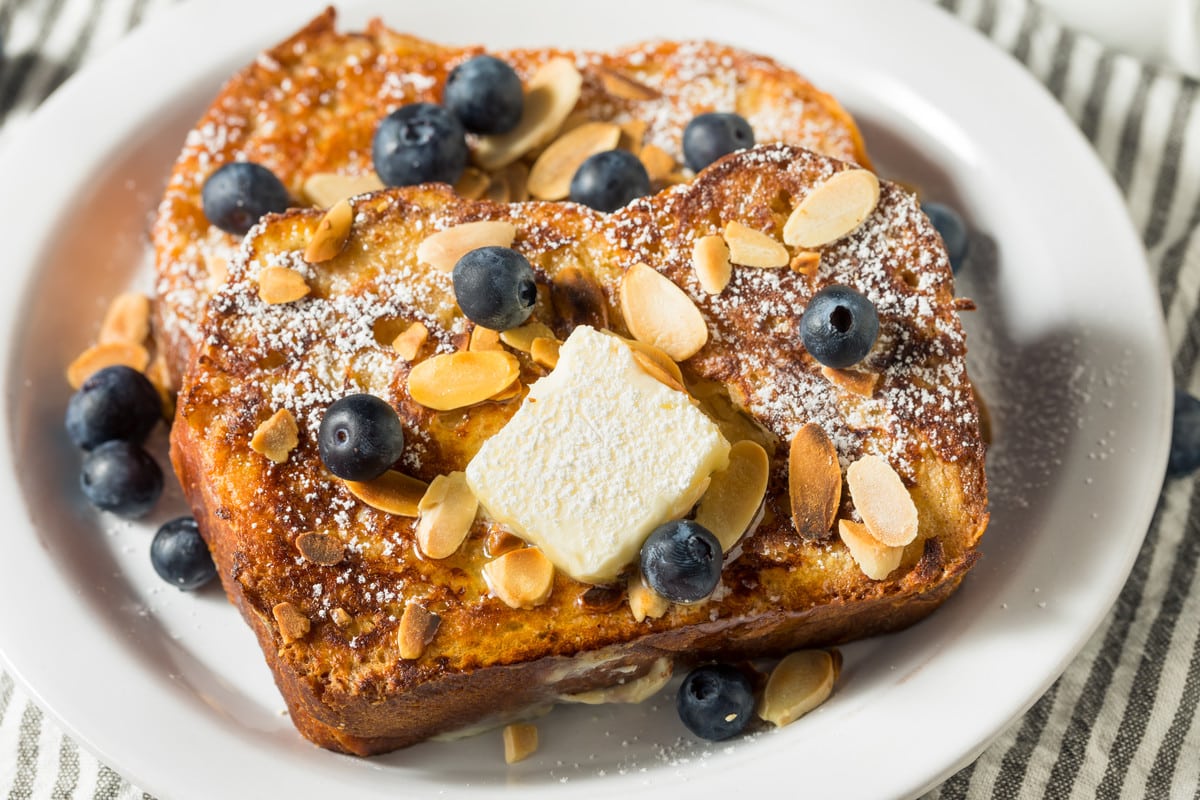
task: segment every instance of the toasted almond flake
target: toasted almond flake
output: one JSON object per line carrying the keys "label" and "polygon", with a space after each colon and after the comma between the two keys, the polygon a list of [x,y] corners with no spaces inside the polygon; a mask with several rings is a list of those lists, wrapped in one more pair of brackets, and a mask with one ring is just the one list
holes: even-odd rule
{"label": "toasted almond flake", "polygon": [[587,325],[601,331],[608,328],[608,305],[604,291],[590,273],[577,266],[568,266],[558,272],[552,280],[550,289],[552,302],[557,317],[570,331],[581,325]]}
{"label": "toasted almond flake", "polygon": [[621,134],[617,147],[630,152],[635,155],[640,155],[648,125],[645,119],[629,119],[620,124]]}
{"label": "toasted almond flake", "polygon": [[258,426],[250,441],[250,448],[276,463],[286,462],[290,453],[299,444],[297,423],[290,409],[282,408]]}
{"label": "toasted almond flake", "polygon": [[538,748],[538,731],[535,725],[528,723],[513,723],[505,726],[502,736],[505,750],[505,763],[510,764],[519,762],[534,754]]}
{"label": "toasted almond flake", "polygon": [[289,602],[282,602],[272,607],[272,613],[278,625],[281,637],[286,645],[307,636],[311,628],[311,623],[308,617],[294,605]]}
{"label": "toasted almond flake", "polygon": [[142,345],[128,342],[111,342],[92,346],[87,349],[68,365],[66,372],[67,379],[72,389],[79,389],[92,374],[106,367],[120,365],[128,366],[140,372],[147,368],[150,358],[148,351]]}
{"label": "toasted almond flake", "polygon": [[314,264],[326,262],[338,256],[345,248],[348,243],[354,218],[354,209],[349,200],[343,199],[332,205],[322,218],[308,243],[303,257],[306,262]]}
{"label": "toasted almond flake", "polygon": [[523,393],[524,387],[520,380],[517,379],[505,389],[490,397],[489,400],[495,402],[505,402],[517,398]]}
{"label": "toasted almond flake", "polygon": [[259,296],[267,304],[280,304],[292,302],[300,299],[309,294],[310,288],[302,274],[289,268],[284,267],[270,266],[262,269],[258,276]]}
{"label": "toasted almond flake", "polygon": [[393,515],[416,518],[419,513],[418,505],[428,487],[424,482],[394,470],[389,470],[381,476],[369,481],[360,482],[347,480],[343,482],[352,495],[373,508]]}
{"label": "toasted almond flake", "polygon": [[116,296],[109,306],[101,326],[98,338],[99,344],[120,343],[142,344],[150,334],[150,300],[144,293],[128,292]]}
{"label": "toasted almond flake", "polygon": [[651,182],[656,183],[666,181],[676,168],[676,163],[673,157],[659,146],[652,144],[645,144],[638,154],[639,159],[646,170]]}
{"label": "toasted almond flake", "polygon": [[856,370],[834,368],[822,365],[821,372],[824,377],[842,389],[849,392],[866,397],[873,396],[881,376],[877,373],[873,373]]}
{"label": "toasted almond flake", "polygon": [[839,534],[848,551],[867,577],[877,581],[885,579],[901,564],[904,548],[900,546],[888,546],[878,541],[863,524],[843,519],[838,521]]}
{"label": "toasted almond flake", "polygon": [[683,388],[684,384],[682,372],[679,366],[669,355],[659,348],[651,344],[633,339],[621,338],[635,353],[639,353],[647,359],[656,365]]}
{"label": "toasted almond flake", "polygon": [[554,338],[553,331],[543,323],[534,319],[519,327],[500,332],[499,339],[506,345],[516,350],[527,353],[531,352],[534,340],[538,338]]}
{"label": "toasted almond flake", "polygon": [[553,588],[554,566],[540,549],[535,547],[526,547],[503,554],[484,565],[483,572],[493,593],[506,604],[514,608],[531,608],[542,604],[548,599]]}
{"label": "toasted almond flake", "polygon": [[331,173],[316,173],[308,177],[303,184],[302,193],[311,203],[322,208],[329,208],[342,200],[358,195],[376,191],[386,188],[375,172],[354,176]]}
{"label": "toasted almond flake", "polygon": [[505,528],[492,526],[489,530],[484,543],[485,554],[490,558],[494,558],[510,551],[524,547],[524,541],[513,533]]}
{"label": "toasted almond flake", "polygon": [[326,566],[336,565],[342,561],[345,555],[345,547],[341,540],[335,535],[315,531],[301,534],[296,538],[295,544],[302,556],[308,561],[315,564]]}
{"label": "toasted almond flake", "polygon": [[414,322],[393,340],[392,347],[400,357],[411,363],[416,360],[421,348],[428,339],[429,332],[426,326],[420,322]]}
{"label": "toasted almond flake", "polygon": [[736,221],[729,221],[723,229],[723,237],[729,249],[729,258],[733,263],[749,267],[766,268],[779,268],[789,265],[789,255],[787,249],[777,240],[762,231],[756,230]]}
{"label": "toasted almond flake", "polygon": [[783,658],[772,671],[757,704],[757,716],[780,727],[789,724],[817,707],[829,697],[833,689],[837,673],[834,657],[826,650],[805,650],[791,653]]}
{"label": "toasted almond flake", "polygon": [[507,184],[509,197],[508,202],[526,202],[530,196],[528,185],[530,170],[522,161],[517,161],[508,165],[504,170],[504,176]]}
{"label": "toasted almond flake", "polygon": [[626,597],[626,591],[624,586],[611,584],[605,585],[592,585],[577,597],[576,603],[582,608],[594,613],[607,613],[616,609]]}
{"label": "toasted almond flake", "polygon": [[621,134],[621,128],[614,123],[593,121],[583,124],[554,140],[539,156],[530,170],[528,178],[528,193],[536,198],[546,200],[559,200],[568,196],[572,178],[586,159],[595,154],[616,148]]}
{"label": "toasted almond flake", "polygon": [[478,502],[466,483],[465,473],[457,471],[435,477],[418,504],[419,515],[415,533],[418,546],[425,556],[432,559],[440,559],[448,557],[456,552],[469,533],[477,513]]}
{"label": "toasted almond flake", "polygon": [[407,382],[409,393],[414,401],[428,408],[443,411],[466,407],[487,400],[509,386],[519,376],[519,363],[514,355],[505,351],[460,351],[436,355],[417,364],[410,371]]}
{"label": "toasted almond flake", "polygon": [[699,351],[708,341],[708,329],[699,310],[685,292],[663,275],[643,263],[637,263],[624,274],[620,288],[620,305],[625,324],[636,339],[656,346],[677,362],[685,360]]}
{"label": "toasted almond flake", "polygon": [[715,235],[707,235],[696,240],[693,246],[692,257],[692,264],[702,289],[709,294],[720,294],[729,283],[732,273],[729,248],[721,236]]}
{"label": "toasted almond flake", "polygon": [[555,338],[537,337],[531,342],[530,355],[534,362],[551,369],[557,365],[559,356],[559,343]]}
{"label": "toasted almond flake", "polygon": [[587,111],[582,109],[578,109],[571,112],[554,133],[546,137],[542,144],[532,148],[523,155],[520,161],[531,164],[558,138],[570,132],[581,125],[592,121]]}
{"label": "toasted almond flake", "polygon": [[330,613],[331,618],[338,627],[344,628],[353,622],[353,617],[341,607],[335,607]]}
{"label": "toasted almond flake", "polygon": [[469,251],[488,246],[511,247],[516,233],[515,226],[510,222],[503,220],[481,220],[461,224],[450,227],[426,237],[417,248],[416,256],[419,262],[427,264],[443,272],[452,272],[457,261]]}
{"label": "toasted almond flake", "polygon": [[160,350],[145,371],[145,374],[157,391],[161,401],[163,418],[169,421],[173,419],[175,410],[175,397],[164,353]]}
{"label": "toasted almond flake", "polygon": [[467,350],[472,351],[501,350],[500,336],[500,332],[477,325],[472,328]]}
{"label": "toasted almond flake", "polygon": [[627,595],[631,611],[636,621],[641,622],[648,618],[655,619],[662,617],[669,610],[670,603],[667,599],[658,594],[645,583],[640,571],[630,577],[627,587]]}
{"label": "toasted almond flake", "polygon": [[510,202],[512,196],[510,192],[507,173],[506,169],[502,169],[491,175],[491,180],[482,198],[495,203],[504,204]]}
{"label": "toasted almond flake", "polygon": [[817,248],[838,240],[855,231],[871,214],[878,204],[880,193],[878,178],[870,171],[863,169],[852,169],[839,172],[812,190],[790,215],[783,228],[783,242],[788,245],[809,248]]}
{"label": "toasted almond flake", "polygon": [[789,266],[793,271],[798,272],[810,278],[816,275],[819,268],[821,259],[819,251],[803,250],[796,253],[789,262]]}
{"label": "toasted almond flake", "polygon": [[397,632],[397,641],[400,659],[410,660],[419,658],[433,639],[440,624],[440,617],[429,611],[416,601],[408,601],[402,613]]}
{"label": "toasted almond flake", "polygon": [[559,57],[546,62],[527,83],[522,116],[515,129],[503,134],[479,137],[472,155],[477,165],[488,171],[500,169],[553,138],[574,108],[579,99],[582,85],[582,76],[569,58]]}
{"label": "toasted almond flake", "polygon": [[599,77],[601,85],[606,93],[616,98],[638,101],[643,101],[656,99],[661,96],[660,92],[622,73],[603,67],[594,67],[595,74]]}
{"label": "toasted almond flake", "polygon": [[745,440],[734,443],[730,450],[728,468],[713,474],[708,489],[700,499],[694,521],[710,530],[721,543],[723,552],[728,552],[750,527],[761,509],[769,477],[769,459],[765,450],[756,442]]}
{"label": "toasted almond flake", "polygon": [[663,369],[659,363],[641,351],[633,350],[633,356],[634,360],[642,370],[652,377],[670,388],[687,394],[687,387],[680,381],[675,379],[673,375]]}
{"label": "toasted almond flake", "polygon": [[473,166],[467,166],[455,185],[455,192],[464,198],[476,200],[484,196],[491,183],[491,179],[488,174]]}
{"label": "toasted almond flake", "polygon": [[814,423],[808,423],[800,428],[791,441],[789,455],[789,491],[793,523],[802,537],[808,540],[819,540],[827,538],[834,523],[841,496],[842,478],[836,449],[822,427]]}
{"label": "toasted almond flake", "polygon": [[902,547],[915,540],[918,530],[918,513],[912,498],[900,477],[886,460],[874,455],[866,455],[850,465],[847,471],[847,482],[853,502],[871,535],[883,544]]}

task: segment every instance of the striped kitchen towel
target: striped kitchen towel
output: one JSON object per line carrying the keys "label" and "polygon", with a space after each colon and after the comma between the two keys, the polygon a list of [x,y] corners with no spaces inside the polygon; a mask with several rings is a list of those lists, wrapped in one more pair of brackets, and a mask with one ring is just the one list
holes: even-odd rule
{"label": "striped kitchen towel", "polygon": [[[1200,497],[1193,508],[1195,479],[1168,479],[1132,574],[1112,611],[1080,656],[1032,709],[1008,729],[972,764],[931,792],[929,798],[1103,797],[1200,798],[1200,576]],[[1126,198],[1133,219],[1144,240],[1166,313],[1177,383],[1200,393],[1200,118],[1196,107],[1197,83],[1109,50],[1061,26],[1029,0],[943,0],[942,5],[1014,55],[1057,97],[1095,147]],[[174,0],[0,0],[0,145],[45,96],[90,57],[112,45],[126,30],[173,4]],[[124,800],[148,797],[65,736],[8,676],[0,673],[0,797]]]}

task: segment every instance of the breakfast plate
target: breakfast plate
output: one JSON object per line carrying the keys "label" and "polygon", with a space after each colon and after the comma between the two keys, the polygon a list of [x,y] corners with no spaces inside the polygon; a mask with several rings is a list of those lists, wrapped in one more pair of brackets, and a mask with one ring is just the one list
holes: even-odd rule
{"label": "breakfast plate", "polygon": [[529,760],[506,767],[498,734],[427,744],[368,760],[319,751],[295,733],[252,635],[216,587],[187,595],[162,584],[149,565],[148,544],[155,526],[186,511],[178,489],[169,489],[151,518],[133,524],[90,511],[77,491],[78,455],[60,430],[68,391],[62,368],[90,341],[109,298],[131,284],[147,286],[147,224],[183,137],[226,77],[321,9],[321,2],[218,2],[188,4],[153,20],[58,91],[0,153],[10,290],[0,300],[8,348],[2,411],[9,457],[0,461],[0,496],[9,520],[0,572],[0,646],[5,665],[70,733],[145,790],[165,798],[353,795],[491,797],[505,790],[525,797],[650,796],[667,789],[705,798],[782,784],[837,797],[905,797],[919,793],[974,757],[1059,675],[1101,621],[1128,574],[1151,515],[1165,463],[1170,423],[1170,377],[1162,319],[1141,248],[1113,185],[1083,138],[1051,98],[1014,62],[935,7],[917,2],[608,2],[476,4],[462,0],[400,6],[376,0],[347,0],[339,24],[352,30],[377,13],[393,26],[437,41],[600,48],[655,37],[716,39],[776,57],[840,99],[859,120],[879,171],[960,209],[976,231],[958,293],[976,299],[980,310],[965,315],[972,373],[991,410],[995,442],[989,454],[992,520],[980,562],[945,608],[909,631],[847,646],[839,686],[828,702],[793,725],[717,744],[695,741],[677,720],[670,688],[640,706],[562,707],[539,721],[543,747]]}

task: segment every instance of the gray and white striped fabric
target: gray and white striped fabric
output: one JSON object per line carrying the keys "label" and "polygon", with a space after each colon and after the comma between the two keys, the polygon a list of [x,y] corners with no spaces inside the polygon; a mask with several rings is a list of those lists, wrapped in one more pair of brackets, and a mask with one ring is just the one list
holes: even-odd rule
{"label": "gray and white striped fabric", "polygon": [[[1033,708],[994,742],[979,759],[930,793],[928,798],[1200,798],[1200,574],[1200,497],[1191,478],[1168,480],[1134,569],[1112,612],[1078,658]],[[1132,217],[1143,238],[1166,312],[1177,384],[1200,394],[1200,110],[1196,103],[1199,84],[1106,49],[1060,25],[1028,0],[942,0],[941,4],[1006,49],[1047,86],[1090,139],[1126,197]],[[0,32],[4,53],[0,66],[0,147],[45,96],[89,58],[111,46],[126,31],[176,0],[0,0]],[[89,798],[123,800],[148,797],[66,737],[7,675],[0,674],[0,793],[6,798]]]}

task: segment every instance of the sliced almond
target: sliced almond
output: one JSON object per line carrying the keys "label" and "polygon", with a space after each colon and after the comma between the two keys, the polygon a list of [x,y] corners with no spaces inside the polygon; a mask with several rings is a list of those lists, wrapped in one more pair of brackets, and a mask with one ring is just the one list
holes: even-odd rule
{"label": "sliced almond", "polygon": [[821,259],[819,251],[801,250],[794,255],[789,263],[790,269],[811,278],[815,275],[819,268]]}
{"label": "sliced almond", "polygon": [[482,198],[499,204],[505,204],[509,203],[512,197],[509,188],[507,169],[502,169],[491,174],[490,178],[490,182]]}
{"label": "sliced almond", "polygon": [[641,622],[648,618],[655,619],[662,617],[669,610],[670,602],[646,585],[640,571],[630,577],[627,588],[627,595],[631,611],[636,621]]}
{"label": "sliced almond", "polygon": [[272,613],[279,627],[280,634],[286,644],[302,639],[307,636],[311,628],[311,623],[308,617],[294,605],[289,602],[282,602],[272,607]]}
{"label": "sliced almond", "polygon": [[146,369],[150,360],[149,352],[142,345],[128,342],[112,342],[92,346],[87,349],[68,365],[66,372],[67,379],[72,389],[79,389],[92,374],[106,367],[120,365],[128,366],[140,372]]}
{"label": "sliced almond", "polygon": [[729,258],[733,263],[749,267],[766,268],[779,268],[789,265],[789,255],[787,249],[777,240],[762,231],[756,230],[736,221],[729,221],[724,228],[723,237],[729,249]]}
{"label": "sliced almond", "polygon": [[144,294],[133,292],[117,295],[110,304],[100,328],[98,339],[99,344],[118,343],[142,344],[150,334],[150,299]]}
{"label": "sliced almond", "polygon": [[841,496],[842,478],[836,449],[822,427],[814,423],[808,423],[800,428],[791,441],[789,456],[789,491],[793,523],[796,529],[804,539],[816,541],[827,538],[834,523]]}
{"label": "sliced almond", "polygon": [[864,525],[848,520],[838,520],[839,534],[848,551],[865,575],[873,580],[884,580],[900,565],[904,551],[903,547],[886,545],[878,541]]}
{"label": "sliced almond", "polygon": [[643,119],[631,119],[620,124],[621,136],[618,142],[618,148],[626,150],[635,155],[639,155],[643,146],[645,135],[649,124]]}
{"label": "sliced almond", "polygon": [[348,243],[354,217],[354,209],[348,200],[343,199],[331,206],[320,221],[307,246],[304,255],[304,260],[309,263],[322,263],[333,259],[343,251]]}
{"label": "sliced almond", "polygon": [[491,183],[491,179],[488,174],[473,166],[467,166],[455,185],[455,192],[464,198],[476,200],[484,196]]}
{"label": "sliced almond", "polygon": [[331,173],[316,173],[308,177],[303,184],[302,193],[311,203],[322,208],[329,208],[342,200],[361,194],[382,190],[384,185],[375,172],[354,176]]}
{"label": "sliced almond", "polygon": [[688,393],[686,386],[667,371],[656,361],[641,351],[634,350],[632,354],[635,361],[644,372],[668,387],[681,392]]}
{"label": "sliced almond", "polygon": [[435,477],[418,504],[419,515],[415,533],[418,546],[425,556],[432,559],[440,559],[448,557],[456,552],[468,534],[476,516],[478,503],[466,482],[465,473],[457,471]]}
{"label": "sliced almond", "polygon": [[652,183],[657,183],[667,181],[669,177],[676,169],[675,159],[667,152],[657,145],[651,144],[645,144],[638,153],[639,159],[646,170]]}
{"label": "sliced almond", "polygon": [[300,299],[309,294],[310,288],[302,274],[292,269],[285,267],[272,266],[263,268],[258,276],[259,296],[267,304],[280,304],[292,302]]}
{"label": "sliced almond", "polygon": [[533,341],[538,338],[554,338],[553,331],[543,323],[536,320],[531,320],[524,325],[500,332],[499,339],[506,345],[518,351],[529,353],[532,349]]}
{"label": "sliced almond", "polygon": [[326,566],[336,565],[342,561],[345,555],[345,547],[341,540],[335,535],[319,532],[309,532],[298,535],[295,542],[297,548],[303,557],[308,561],[315,564]]}
{"label": "sliced almond", "polygon": [[822,704],[832,693],[837,673],[834,657],[826,650],[806,650],[792,653],[783,658],[772,671],[757,704],[756,713],[761,719],[779,726],[787,725]]}
{"label": "sliced almond", "polygon": [[595,74],[599,77],[601,85],[606,93],[616,98],[638,101],[652,100],[661,96],[660,92],[639,82],[624,74],[605,67],[594,67]]}
{"label": "sliced almond", "polygon": [[419,658],[433,639],[440,624],[440,617],[424,608],[419,602],[409,601],[402,613],[397,632],[397,641],[400,659],[410,660]]}
{"label": "sliced almond", "polygon": [[490,401],[497,402],[505,402],[517,398],[522,394],[524,387],[519,379],[513,382],[510,386],[494,395],[489,398]]}
{"label": "sliced almond", "polygon": [[353,622],[353,617],[344,609],[340,607],[336,607],[330,612],[330,616],[335,624],[339,627],[344,628]]}
{"label": "sliced almond", "polygon": [[424,482],[394,470],[389,470],[374,480],[360,482],[347,480],[343,482],[352,495],[373,508],[393,515],[416,518],[419,513],[419,503],[428,487]]}
{"label": "sliced almond", "polygon": [[505,752],[505,763],[510,764],[519,762],[527,758],[536,752],[539,745],[537,727],[530,723],[513,723],[505,726],[502,735]]}
{"label": "sliced almond", "polygon": [[709,294],[720,294],[729,283],[732,273],[729,248],[722,237],[717,235],[707,235],[696,240],[693,246],[692,263],[702,289]]}
{"label": "sliced almond", "polygon": [[572,179],[579,168],[590,156],[616,148],[621,134],[620,126],[607,122],[587,122],[556,139],[538,157],[529,172],[528,187],[529,194],[536,198],[546,200],[559,200],[568,196]]}
{"label": "sliced almond", "polygon": [[419,262],[427,264],[443,272],[451,273],[459,259],[469,251],[488,246],[511,247],[516,233],[515,226],[510,222],[503,220],[481,220],[461,224],[450,227],[426,237],[417,248],[416,254]]}
{"label": "sliced almond", "polygon": [[516,127],[508,133],[479,137],[473,152],[474,161],[485,170],[493,171],[505,166],[548,141],[555,135],[579,100],[583,78],[571,60],[564,57],[556,57],[545,63],[527,83],[522,116]]}
{"label": "sliced almond", "polygon": [[467,350],[472,351],[501,350],[500,336],[500,332],[477,325],[472,328]]}
{"label": "sliced almond", "polygon": [[822,365],[821,372],[824,377],[845,391],[865,397],[869,397],[873,395],[880,378],[880,374],[855,370],[834,368]]}
{"label": "sliced almond", "polygon": [[250,441],[250,448],[276,463],[286,462],[290,453],[299,444],[297,423],[290,409],[284,408],[277,411],[268,419],[259,425]]}
{"label": "sliced almond", "polygon": [[548,599],[553,588],[554,566],[539,548],[527,547],[503,554],[484,565],[483,571],[492,592],[506,604],[514,608],[531,608],[542,604]]}
{"label": "sliced almond", "polygon": [[530,355],[534,362],[551,369],[557,365],[559,356],[559,343],[555,338],[537,337],[531,342]]}
{"label": "sliced almond", "polygon": [[708,341],[708,329],[699,310],[685,292],[663,275],[643,263],[638,263],[629,269],[622,278],[620,289],[620,303],[625,324],[636,339],[652,344],[665,352],[676,362],[685,360],[699,351]]}
{"label": "sliced almond", "polygon": [[683,375],[679,366],[669,355],[659,348],[651,344],[633,339],[626,339],[622,339],[635,353],[639,353],[647,359],[652,362],[682,387],[684,384]]}
{"label": "sliced almond", "polygon": [[872,536],[882,543],[891,546],[904,546],[915,540],[918,530],[918,511],[901,478],[886,460],[874,455],[866,455],[850,465],[847,471],[847,482],[855,507]]}
{"label": "sliced almond", "polygon": [[508,165],[504,170],[504,177],[507,184],[509,197],[508,202],[526,202],[530,196],[528,184],[530,176],[530,170],[523,162],[517,161]]}
{"label": "sliced almond", "polygon": [[411,363],[415,361],[422,347],[428,338],[429,332],[426,326],[420,322],[414,322],[393,340],[392,347],[400,357]]}
{"label": "sliced almond", "polygon": [[414,366],[408,376],[408,390],[413,400],[421,405],[435,410],[444,411],[470,406],[485,401],[508,387],[519,376],[519,363],[513,354],[503,351],[461,351],[436,355]]}
{"label": "sliced almond", "polygon": [[608,304],[604,291],[590,272],[576,266],[568,266],[558,272],[551,281],[551,293],[552,303],[559,320],[571,330],[581,325],[588,325],[598,330],[608,329]]}
{"label": "sliced almond", "polygon": [[157,391],[161,400],[163,418],[169,421],[173,419],[175,410],[175,395],[163,351],[159,350],[153,360],[145,370],[145,374]]}
{"label": "sliced almond", "polygon": [[494,558],[510,551],[524,547],[524,540],[505,528],[494,526],[489,529],[484,544],[485,554],[490,558]]}
{"label": "sliced almond", "polygon": [[839,172],[812,190],[790,215],[783,228],[783,241],[788,245],[809,248],[817,248],[841,239],[856,230],[871,214],[878,204],[880,193],[878,178],[867,169],[851,169]]}
{"label": "sliced almond", "polygon": [[758,515],[763,502],[770,472],[768,455],[760,445],[749,440],[734,443],[730,450],[728,468],[713,474],[708,489],[699,502],[694,520],[712,532],[721,543],[723,552],[728,552],[747,530]]}

